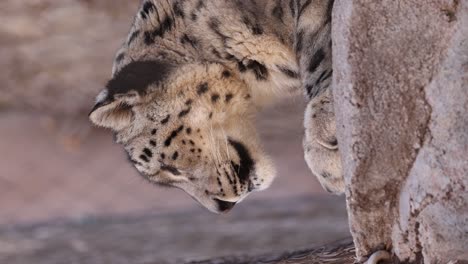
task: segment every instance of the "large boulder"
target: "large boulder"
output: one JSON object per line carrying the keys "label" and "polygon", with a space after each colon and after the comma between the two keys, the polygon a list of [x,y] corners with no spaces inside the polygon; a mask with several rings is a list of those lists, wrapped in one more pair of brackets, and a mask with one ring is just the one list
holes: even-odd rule
{"label": "large boulder", "polygon": [[350,226],[359,258],[363,258],[380,249],[392,250],[401,261],[432,263],[446,263],[451,260],[468,260],[468,117],[468,2],[455,0],[426,0],[400,1],[386,0],[378,1],[352,0],[335,2],[333,26],[334,70],[334,95],[336,103],[338,133],[347,189],[346,194]]}

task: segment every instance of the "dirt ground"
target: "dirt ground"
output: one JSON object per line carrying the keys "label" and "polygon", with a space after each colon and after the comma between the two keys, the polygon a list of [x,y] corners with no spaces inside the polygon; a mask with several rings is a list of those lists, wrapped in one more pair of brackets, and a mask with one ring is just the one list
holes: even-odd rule
{"label": "dirt ground", "polygon": [[[326,254],[321,250],[316,251],[317,247],[349,236],[344,200],[337,197],[310,195],[305,197],[287,198],[276,201],[252,201],[226,215],[216,215],[208,213],[200,208],[194,208],[172,213],[161,214],[90,218],[80,221],[54,221],[44,224],[24,226],[20,228],[0,229],[0,263],[17,264],[103,264],[107,263],[118,264],[179,264],[188,262],[209,264],[286,263],[317,263],[318,256],[333,258],[337,263],[352,263],[353,251],[340,251]],[[338,252],[349,261],[336,261],[343,258],[334,258]],[[215,258],[209,261],[203,261],[210,258]],[[285,252],[297,251],[293,254]]]}

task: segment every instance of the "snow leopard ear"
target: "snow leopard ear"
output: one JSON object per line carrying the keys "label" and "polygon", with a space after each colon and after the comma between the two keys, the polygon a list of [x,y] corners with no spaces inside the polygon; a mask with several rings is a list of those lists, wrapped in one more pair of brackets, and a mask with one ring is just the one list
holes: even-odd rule
{"label": "snow leopard ear", "polygon": [[127,98],[124,96],[114,96],[114,98],[108,98],[109,93],[106,87],[97,97],[96,103],[89,115],[90,120],[96,125],[99,126],[112,129],[115,131],[120,130],[126,127],[131,123],[133,116],[132,105],[127,103],[129,100],[125,99],[132,99],[131,101],[137,101],[136,98],[131,98],[138,96],[133,93],[126,94]]}
{"label": "snow leopard ear", "polygon": [[120,130],[128,126],[131,122],[134,115],[133,107],[143,101],[145,96],[149,91],[150,87],[157,88],[160,83],[168,76],[172,68],[170,64],[159,61],[136,61],[127,65],[114,76],[107,84],[105,89],[100,92],[96,99],[96,103],[89,115],[90,120],[96,125],[116,130]]}

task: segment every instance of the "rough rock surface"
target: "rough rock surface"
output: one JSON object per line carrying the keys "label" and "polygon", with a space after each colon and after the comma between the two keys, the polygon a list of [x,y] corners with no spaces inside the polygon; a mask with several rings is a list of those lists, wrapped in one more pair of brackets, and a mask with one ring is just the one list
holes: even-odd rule
{"label": "rough rock surface", "polygon": [[468,2],[455,0],[395,1],[388,0],[377,1],[356,0],[352,1],[337,1],[335,5],[333,26],[334,70],[334,92],[338,123],[338,134],[345,173],[347,203],[351,230],[356,245],[358,257],[362,258],[381,248],[391,249],[401,261],[414,261],[424,259],[424,263],[445,263],[451,260],[468,260],[468,158],[468,119],[466,114],[468,102]]}

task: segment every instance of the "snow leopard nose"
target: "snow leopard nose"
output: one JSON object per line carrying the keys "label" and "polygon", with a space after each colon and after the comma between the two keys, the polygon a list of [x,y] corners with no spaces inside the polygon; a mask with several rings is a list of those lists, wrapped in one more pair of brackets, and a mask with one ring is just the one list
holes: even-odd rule
{"label": "snow leopard nose", "polygon": [[214,200],[217,204],[218,209],[219,211],[224,213],[229,211],[234,207],[236,203],[234,202],[223,201],[215,198]]}

